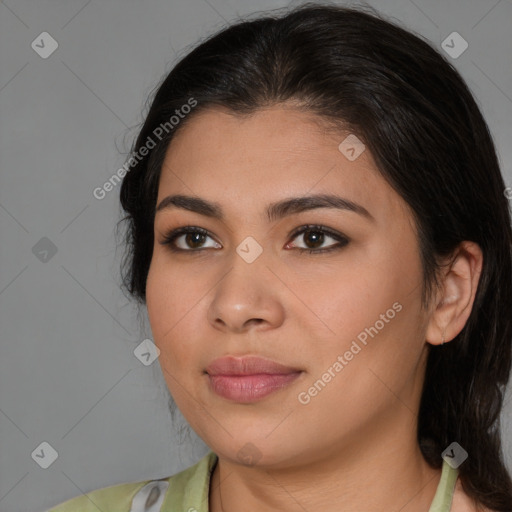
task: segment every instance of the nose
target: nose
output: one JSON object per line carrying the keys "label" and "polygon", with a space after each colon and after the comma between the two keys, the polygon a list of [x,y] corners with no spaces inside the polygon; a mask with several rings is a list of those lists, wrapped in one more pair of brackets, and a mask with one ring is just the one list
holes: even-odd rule
{"label": "nose", "polygon": [[265,330],[278,327],[284,322],[285,311],[281,294],[285,293],[280,282],[268,268],[262,257],[249,264],[236,254],[230,268],[218,283],[208,309],[208,320],[215,329],[233,333],[241,333],[250,329]]}

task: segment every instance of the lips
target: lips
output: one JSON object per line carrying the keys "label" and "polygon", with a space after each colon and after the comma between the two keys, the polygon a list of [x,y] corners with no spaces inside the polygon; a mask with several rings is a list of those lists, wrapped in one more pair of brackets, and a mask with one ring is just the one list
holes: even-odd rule
{"label": "lips", "polygon": [[300,369],[284,365],[268,359],[254,356],[239,358],[228,356],[213,361],[206,369],[209,384],[212,391],[223,398],[234,402],[247,404],[258,401],[275,392],[284,389],[299,377],[303,373]]}
{"label": "lips", "polygon": [[283,365],[272,360],[255,356],[248,356],[240,358],[232,356],[227,356],[215,360],[206,368],[206,372],[210,375],[225,375],[236,376],[264,374],[273,375],[283,375],[300,372],[300,369]]}

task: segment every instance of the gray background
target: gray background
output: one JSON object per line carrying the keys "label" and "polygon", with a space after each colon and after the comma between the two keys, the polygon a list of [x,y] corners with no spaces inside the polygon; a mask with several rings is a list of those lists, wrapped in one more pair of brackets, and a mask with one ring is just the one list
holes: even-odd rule
{"label": "gray background", "polygon": [[[136,126],[141,120],[144,100],[173,63],[196,42],[240,16],[289,4],[264,0],[112,1],[84,0],[9,0],[0,3],[0,42],[1,54],[0,97],[1,170],[0,203],[0,311],[1,333],[0,386],[0,511],[40,511],[90,490],[120,483],[168,476],[195,463],[208,449],[193,433],[190,439],[182,434],[183,417],[173,427],[167,405],[167,392],[158,361],[146,367],[132,353],[142,340],[151,336],[148,322],[140,329],[136,309],[120,292],[118,270],[122,249],[116,249],[115,225],[120,216],[117,188],[100,201],[91,195],[122,165]],[[432,41],[443,52],[440,43],[457,30],[470,45],[460,57],[452,60],[476,96],[494,136],[508,186],[512,186],[512,31],[512,2],[488,0],[388,0],[369,3]],[[512,402],[510,393],[503,413],[506,462],[512,467]],[[59,43],[56,52],[43,59],[30,45],[44,31]],[[58,458],[46,469],[41,468],[32,454],[45,440],[58,452]],[[42,253],[51,245],[49,239],[58,252]]]}

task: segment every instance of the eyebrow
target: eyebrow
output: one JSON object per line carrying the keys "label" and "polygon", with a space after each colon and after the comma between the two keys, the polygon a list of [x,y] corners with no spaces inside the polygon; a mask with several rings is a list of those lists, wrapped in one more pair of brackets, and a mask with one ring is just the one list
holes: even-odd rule
{"label": "eyebrow", "polygon": [[[294,197],[269,204],[266,211],[269,222],[275,221],[287,216],[319,208],[331,208],[355,212],[369,220],[373,221],[375,220],[368,210],[361,205],[340,196],[329,194],[320,194],[300,197]],[[219,203],[209,201],[198,197],[182,195],[171,195],[163,198],[156,208],[156,213],[165,209],[179,208],[198,213],[204,216],[211,217],[222,221],[225,220],[222,208]]]}

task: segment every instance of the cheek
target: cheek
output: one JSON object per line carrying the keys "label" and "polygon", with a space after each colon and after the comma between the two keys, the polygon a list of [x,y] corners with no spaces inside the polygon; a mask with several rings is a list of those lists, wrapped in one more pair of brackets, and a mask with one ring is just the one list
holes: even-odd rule
{"label": "cheek", "polygon": [[[306,297],[312,308],[322,321],[320,337],[324,341],[315,348],[317,360],[327,368],[336,360],[337,355],[343,355],[347,351],[357,352],[357,355],[347,354],[351,361],[352,370],[363,366],[368,378],[372,376],[367,367],[381,368],[393,380],[393,368],[401,364],[413,367],[423,346],[423,319],[421,312],[422,271],[419,256],[410,244],[402,244],[403,248],[398,255],[391,245],[383,240],[381,244],[374,244],[375,249],[367,248],[364,257],[351,259],[350,268],[329,269],[328,278],[302,283],[301,295]],[[356,359],[361,364],[353,364]]]}
{"label": "cheek", "polygon": [[165,284],[165,279],[158,265],[153,257],[149,270],[146,283],[146,305],[152,332],[155,338],[155,344],[159,340],[162,334],[166,317],[162,313],[167,308],[167,304],[169,300],[169,289]]}
{"label": "cheek", "polygon": [[341,262],[337,264],[337,268],[329,268],[325,275],[316,274],[316,280],[303,281],[297,291],[297,295],[304,298],[312,314],[306,315],[307,321],[318,323],[314,315],[321,320],[319,335],[335,342],[340,339],[347,340],[352,338],[379,319],[379,315],[386,312],[403,294],[401,289],[403,281],[391,266],[389,261],[377,260],[368,257],[351,260],[349,267]]}
{"label": "cheek", "polygon": [[421,312],[421,287],[413,286],[415,279],[421,279],[421,275],[414,272],[410,275],[388,274],[379,281],[379,287],[373,287],[372,296],[364,300],[364,294],[354,298],[352,309],[353,315],[338,347],[338,353],[343,354],[345,360],[351,359],[342,372],[350,383],[352,397],[355,403],[371,396],[375,404],[381,404],[391,400],[413,381],[425,346],[424,339],[424,324]]}
{"label": "cheek", "polygon": [[178,371],[191,363],[194,358],[194,333],[197,329],[201,307],[200,299],[204,294],[204,277],[198,276],[185,276],[183,272],[173,271],[170,266],[162,264],[157,260],[151,263],[148,275],[146,287],[146,302],[149,320],[155,344],[161,351],[160,358],[162,365],[169,369],[174,367]]}
{"label": "cheek", "polygon": [[183,273],[178,272],[176,266],[165,262],[165,257],[156,255],[152,261],[149,269],[146,286],[146,301],[153,334],[160,339],[167,332],[171,333],[182,326],[180,321],[190,310],[193,304],[193,297],[194,281],[190,277],[184,278]]}

